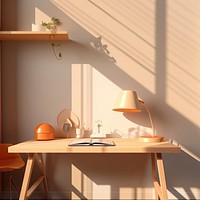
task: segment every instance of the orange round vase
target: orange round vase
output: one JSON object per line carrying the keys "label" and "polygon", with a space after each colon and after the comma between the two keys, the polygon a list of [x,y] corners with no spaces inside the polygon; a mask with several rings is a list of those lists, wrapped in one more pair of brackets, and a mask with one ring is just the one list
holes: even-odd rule
{"label": "orange round vase", "polygon": [[50,140],[54,139],[54,132],[55,132],[53,127],[49,124],[46,123],[42,123],[35,127],[34,134],[36,140]]}

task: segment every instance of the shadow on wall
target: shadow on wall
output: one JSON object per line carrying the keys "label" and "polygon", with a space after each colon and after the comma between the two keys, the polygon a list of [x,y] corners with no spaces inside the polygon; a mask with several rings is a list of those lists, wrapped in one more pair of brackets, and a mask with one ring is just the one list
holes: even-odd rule
{"label": "shadow on wall", "polygon": [[[153,112],[153,118],[158,119],[155,123],[158,128],[163,131],[166,138],[172,138],[196,153],[198,153],[199,127],[194,123],[167,103],[167,86],[168,88],[167,79],[167,65],[169,61],[167,53],[167,1],[161,1],[157,0],[155,3],[155,74],[155,94],[153,94],[131,76],[117,66],[116,61],[119,58],[115,57],[113,58],[109,53],[109,45],[101,43],[101,36],[94,38],[89,32],[85,30],[77,24],[78,19],[76,18],[76,22],[72,22],[76,26],[75,31],[79,30],[86,39],[87,44],[82,44],[78,42],[72,41],[67,45],[71,48],[83,49],[83,55],[80,56],[84,59],[71,55],[69,57],[71,63],[88,63],[96,69],[111,81],[123,89],[130,88],[137,91],[140,95],[149,100],[150,108]],[[167,170],[171,172],[172,168],[176,169],[176,176],[168,176],[169,190],[174,194],[176,198],[185,198],[174,188],[178,187],[182,188],[186,191],[190,191],[191,187],[199,188],[199,182],[196,178],[196,174],[200,169],[199,163],[192,159],[188,158],[188,154],[180,154],[182,155],[168,156],[167,157],[170,161],[168,165],[166,166]],[[141,65],[142,69],[144,67],[140,61],[135,59],[134,55],[124,51],[117,43],[113,44],[122,54],[126,54],[129,58]],[[182,174],[189,172],[187,171],[192,168],[196,168],[191,174],[190,182],[188,182]],[[191,76],[191,74],[181,68],[187,76]],[[108,18],[114,18],[107,11],[106,13]],[[98,8],[101,12],[106,12],[99,5]],[[166,123],[160,125],[158,121],[163,121]],[[194,196],[191,192],[189,197],[193,198]],[[124,29],[130,29],[122,24]],[[57,1],[52,1],[53,2],[57,7]],[[185,9],[184,4],[179,7]],[[95,58],[91,62],[91,57]],[[128,119],[133,120],[133,116]],[[184,161],[189,159],[189,163]],[[110,45],[112,43],[108,40],[107,40]],[[114,19],[118,24],[120,22]],[[175,166],[175,163],[181,163]],[[94,1],[90,1],[94,5]],[[140,35],[136,35],[141,39]],[[69,11],[69,16],[72,15]],[[134,116],[137,122],[137,117]]]}
{"label": "shadow on wall", "polygon": [[[47,173],[48,180],[51,184],[49,189],[56,192],[61,190],[63,193],[58,193],[56,198],[66,198],[73,199],[77,198],[86,199],[95,199],[95,196],[109,195],[108,199],[120,199],[123,192],[127,192],[125,188],[129,188],[128,192],[131,194],[132,199],[136,199],[141,195],[140,192],[141,192],[140,188],[152,187],[151,181],[146,181],[151,178],[151,174],[148,169],[149,169],[149,159],[150,159],[148,155],[141,156],[141,154],[128,155],[118,154],[106,154],[103,156],[95,154],[69,154],[65,155],[59,154],[52,154],[48,157],[46,165],[53,166],[52,171]],[[63,170],[62,179],[60,177],[59,172]],[[124,164],[119,166],[119,162]],[[56,159],[57,166],[54,164]],[[64,159],[67,162],[63,163]],[[99,186],[102,189],[98,189]],[[71,191],[68,193],[65,191]],[[61,183],[65,182],[64,185]],[[103,189],[104,195],[102,192]],[[136,193],[139,191],[139,194]]]}
{"label": "shadow on wall", "polygon": [[[187,146],[192,151],[198,154],[199,140],[199,127],[185,116],[179,112],[173,107],[168,104],[167,99],[167,64],[169,61],[167,57],[167,5],[167,1],[161,1],[157,0],[155,6],[155,44],[154,48],[155,58],[154,64],[155,68],[155,93],[150,91],[140,82],[117,65],[120,58],[113,56],[109,49],[110,46],[114,46],[121,54],[126,56],[128,60],[131,60],[145,70],[149,70],[134,54],[124,50],[123,46],[121,46],[115,41],[110,40],[108,36],[100,35],[96,30],[96,37],[88,31],[84,23],[84,18],[78,19],[76,15],[72,17],[72,12],[67,13],[58,1],[54,0],[50,1],[45,0],[43,1],[35,1],[34,4],[48,15],[52,17],[52,13],[57,13],[57,17],[61,19],[67,26],[71,40],[62,46],[63,54],[71,65],[76,64],[83,64],[88,63],[111,81],[122,89],[132,89],[137,91],[144,99],[148,100],[150,110],[152,110],[153,118],[156,119],[155,125],[163,134],[167,138],[173,138],[183,145]],[[174,176],[171,175],[167,176],[168,186],[169,191],[178,199],[180,198],[184,199],[183,195],[178,192],[176,188],[182,188],[188,192],[192,188],[199,188],[200,184],[197,178],[197,173],[200,169],[199,163],[190,158],[187,154],[182,153],[181,155],[166,156],[167,160],[166,165],[166,174],[174,172]],[[146,41],[141,35],[134,32],[126,25],[117,20],[99,5],[95,5],[93,1],[87,1],[97,9],[99,13],[106,15],[108,20],[111,18],[116,24],[120,24],[122,31],[127,31],[131,32],[133,38],[137,37],[147,45],[152,47],[151,42]],[[53,177],[51,182],[56,184],[56,170],[60,160],[60,156],[47,155],[46,162],[51,163],[53,157],[54,167],[48,173]],[[95,174],[90,174],[83,168],[83,173],[93,181],[98,184],[107,184],[112,186],[110,182],[105,183],[103,179],[99,181],[99,177],[95,178]],[[67,167],[71,171],[72,165],[80,169],[80,163],[69,157],[66,157],[69,162]],[[127,118],[134,122],[140,123],[141,115],[137,117],[134,113]],[[93,166],[98,170],[99,174],[103,175],[103,171],[94,163],[87,168]],[[117,190],[121,187],[120,183],[115,183],[112,190]],[[77,192],[74,187],[74,192],[82,199],[82,194]],[[66,174],[66,178],[71,182],[71,174]],[[113,159],[109,157],[104,158],[105,163],[109,163],[108,160]],[[126,187],[135,187],[131,182]],[[91,23],[96,24],[95,19],[90,19]],[[95,33],[95,25],[90,31]],[[116,168],[116,173],[120,172],[120,168]],[[84,28],[79,22],[79,19],[84,24]],[[191,191],[190,198],[195,198]],[[102,164],[101,167],[106,168],[106,164]],[[120,31],[114,34],[116,38]],[[90,159],[96,159],[91,154]],[[147,158],[139,161],[146,162]],[[188,169],[195,169],[191,171],[188,174]],[[136,70],[133,65],[131,70]],[[74,11],[79,10],[78,6]],[[73,34],[78,31],[80,34]],[[163,125],[158,122],[165,122]],[[81,51],[81,55],[76,53]],[[57,187],[52,184],[52,188]],[[131,160],[130,156],[127,160]],[[103,156],[99,159],[104,159]],[[79,156],[77,160],[81,159]],[[118,197],[116,193],[115,198]],[[68,185],[72,184],[68,182]]]}
{"label": "shadow on wall", "polygon": [[[105,45],[101,46],[102,44],[99,37],[95,38],[90,35],[88,43],[88,50],[84,51],[85,58],[83,63],[89,63],[111,81],[123,89],[130,88],[139,92],[140,95],[150,100],[150,108],[153,112],[154,118],[158,121],[166,121],[163,129],[162,125],[156,124],[163,132],[166,138],[172,138],[178,141],[184,146],[188,147],[188,148],[199,156],[199,146],[198,142],[200,138],[199,127],[190,120],[168,104],[166,100],[167,96],[167,64],[169,61],[167,57],[167,16],[167,1],[161,1],[157,0],[155,7],[156,18],[155,21],[155,47],[155,71],[156,89],[155,94],[153,94],[117,66],[116,63],[117,58],[112,58],[108,53],[109,46]],[[175,188],[179,187],[184,189],[189,194],[190,198],[195,198],[190,188],[200,188],[200,184],[198,179],[195,178],[200,168],[200,164],[193,159],[189,157],[185,152],[175,158],[169,155],[167,157],[169,162],[166,167],[167,171],[174,172],[176,175],[168,177],[169,183],[169,190],[174,194],[176,198],[184,198]],[[188,177],[190,181],[185,182],[186,178],[181,175],[188,172],[192,167],[196,170],[189,171]],[[122,53],[127,54],[129,53],[123,51],[117,44],[115,44]],[[89,45],[93,43],[96,49],[92,49]],[[134,55],[128,55],[128,57],[134,60]],[[186,75],[191,76],[190,72],[185,71]],[[72,60],[72,64],[75,62],[79,63],[80,61]],[[184,10],[185,5],[179,5]],[[94,57],[97,59],[92,59],[92,63],[90,57]],[[188,160],[188,162],[183,162],[184,160]],[[137,119],[135,115],[133,119]],[[119,80],[124,80],[120,82]],[[101,62],[97,61],[101,60]]]}

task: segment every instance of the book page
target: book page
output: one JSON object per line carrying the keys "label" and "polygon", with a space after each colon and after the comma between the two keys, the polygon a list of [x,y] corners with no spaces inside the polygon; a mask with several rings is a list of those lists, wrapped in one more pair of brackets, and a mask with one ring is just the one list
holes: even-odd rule
{"label": "book page", "polygon": [[69,146],[87,146],[91,145],[96,146],[115,146],[114,142],[112,140],[98,139],[82,138],[84,139],[76,139],[71,141],[68,145]]}
{"label": "book page", "polygon": [[109,146],[115,146],[114,142],[112,140],[98,139],[92,139],[91,143],[93,144],[91,145],[96,145]]}
{"label": "book page", "polygon": [[68,145],[71,146],[78,146],[87,145],[91,145],[91,139],[89,138],[90,139],[86,138],[82,138],[84,139],[76,139],[71,141]]}

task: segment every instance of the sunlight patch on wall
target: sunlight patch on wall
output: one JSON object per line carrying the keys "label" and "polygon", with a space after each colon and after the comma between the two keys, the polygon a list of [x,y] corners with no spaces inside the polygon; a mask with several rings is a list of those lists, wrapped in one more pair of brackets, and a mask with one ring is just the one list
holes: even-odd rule
{"label": "sunlight patch on wall", "polygon": [[109,185],[97,185],[97,184],[93,182],[93,192],[92,199],[111,199],[111,193],[110,195],[111,191],[111,186]]}
{"label": "sunlight patch on wall", "polygon": [[195,199],[199,199],[200,197],[200,195],[199,188],[193,187],[185,188],[179,187],[175,187],[173,188],[174,192],[172,194],[169,190],[168,197],[170,199],[177,199],[177,194],[180,194],[180,199],[192,199],[190,198]]}
{"label": "sunlight patch on wall", "polygon": [[[137,137],[141,135],[149,134],[151,132],[151,128],[144,126],[149,123],[149,119],[143,115],[147,112],[139,113],[129,113],[129,116],[124,115],[122,112],[116,112],[112,110],[117,96],[122,89],[116,85],[110,80],[94,68],[92,74],[93,78],[93,110],[92,108],[93,114],[93,132],[96,133],[98,129],[96,123],[98,120],[102,121],[101,132],[107,134],[112,134],[117,137],[133,138]],[[147,120],[148,122],[144,121]]]}
{"label": "sunlight patch on wall", "polygon": [[52,18],[49,16],[40,9],[37,7],[35,7],[35,24],[41,24],[42,21],[48,21]]}
{"label": "sunlight patch on wall", "polygon": [[190,5],[184,1],[174,1],[170,0],[168,6],[168,15],[167,22],[168,26],[167,39],[167,64],[166,66],[167,70],[166,81],[167,85],[166,94],[166,100],[168,104],[181,114],[183,115],[198,126],[199,126],[200,110],[200,80],[199,76],[200,72],[200,61],[199,57],[200,53],[200,23],[199,21],[200,15],[199,11],[200,7],[200,3],[198,7],[195,1],[191,1]]}
{"label": "sunlight patch on wall", "polygon": [[116,120],[111,120],[113,119],[113,115],[116,113],[112,111],[112,107],[113,107],[116,96],[116,94],[118,94],[119,87],[112,83],[109,79],[104,76],[99,72],[97,70],[93,69],[93,118],[93,132],[96,133],[97,131],[97,123],[95,123],[99,120],[102,121],[102,125],[101,130],[102,133],[109,133],[114,129]]}
{"label": "sunlight patch on wall", "polygon": [[126,200],[131,199],[153,199],[156,197],[152,194],[154,194],[154,188],[142,188],[138,187],[136,188],[120,187],[120,192],[119,190],[120,195],[120,199],[128,199]]}
{"label": "sunlight patch on wall", "polygon": [[71,175],[72,173],[72,178],[71,182],[74,189],[72,189],[72,199],[92,199],[92,181],[74,165],[72,163],[72,170]]}
{"label": "sunlight patch on wall", "polygon": [[71,67],[71,79],[72,77],[71,89],[72,93],[70,94],[71,98],[72,106],[72,111],[79,117],[80,123],[80,127],[84,127],[86,130],[91,131],[92,123],[92,73],[92,67],[88,64],[72,64]]}
{"label": "sunlight patch on wall", "polygon": [[107,45],[111,55],[116,59],[116,67],[118,67],[133,79],[153,93],[155,93],[155,1],[144,0],[140,1],[136,0],[135,1],[129,0],[117,0],[119,1],[112,0],[108,1],[104,0],[75,0],[77,1],[69,0],[68,1],[62,0],[50,0],[55,5],[82,27],[96,38],[102,36],[103,41]]}

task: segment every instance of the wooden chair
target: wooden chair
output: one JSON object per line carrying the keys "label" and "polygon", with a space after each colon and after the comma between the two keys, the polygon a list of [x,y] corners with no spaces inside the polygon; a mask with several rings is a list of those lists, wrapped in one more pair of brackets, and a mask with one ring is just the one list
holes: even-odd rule
{"label": "wooden chair", "polygon": [[0,144],[0,172],[7,172],[9,173],[9,177],[10,195],[10,199],[12,199],[12,184],[19,193],[19,189],[18,191],[16,184],[13,179],[12,174],[13,170],[19,169],[23,167],[25,164],[21,157],[18,153],[8,153],[8,147],[12,145],[13,144]]}

